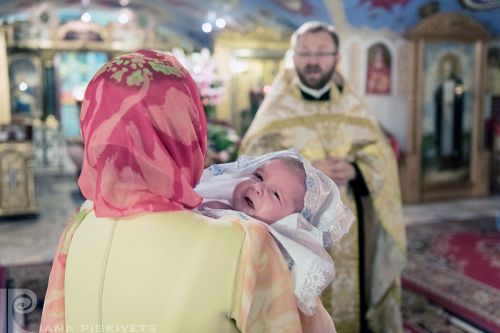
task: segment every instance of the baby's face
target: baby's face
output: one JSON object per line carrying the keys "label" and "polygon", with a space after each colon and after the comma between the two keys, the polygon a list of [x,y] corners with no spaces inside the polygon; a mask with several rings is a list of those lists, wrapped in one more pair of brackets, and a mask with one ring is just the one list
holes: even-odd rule
{"label": "baby's face", "polygon": [[275,159],[258,168],[250,178],[238,184],[233,192],[232,205],[233,209],[243,212],[250,216],[267,223],[271,224],[284,217],[293,213],[298,213],[303,209],[306,190],[305,183],[305,172],[289,166],[283,160]]}

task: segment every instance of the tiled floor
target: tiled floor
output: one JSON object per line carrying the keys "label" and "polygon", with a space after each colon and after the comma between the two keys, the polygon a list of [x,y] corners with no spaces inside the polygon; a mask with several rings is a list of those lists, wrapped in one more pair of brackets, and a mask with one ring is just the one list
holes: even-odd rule
{"label": "tiled floor", "polygon": [[460,200],[454,201],[413,205],[404,205],[405,224],[428,223],[432,223],[447,220],[459,220],[472,219],[476,217],[496,216],[496,214],[500,214],[500,196],[499,194],[485,198]]}
{"label": "tiled floor", "polygon": [[0,265],[7,266],[18,264],[29,264],[52,261],[60,234],[68,217],[84,200],[77,187],[75,177],[70,175],[64,176],[49,175],[37,175],[36,188],[39,211],[38,216],[12,217],[4,217],[0,219]]}
{"label": "tiled floor", "polygon": [[[37,196],[40,212],[38,216],[21,218],[0,218],[0,265],[8,266],[15,264],[25,264],[51,261],[61,232],[68,216],[83,202],[73,176],[39,175],[37,179]],[[493,216],[500,207],[500,195],[487,198],[463,200],[458,201],[404,206],[405,224],[437,222],[452,219],[468,219],[477,216]]]}

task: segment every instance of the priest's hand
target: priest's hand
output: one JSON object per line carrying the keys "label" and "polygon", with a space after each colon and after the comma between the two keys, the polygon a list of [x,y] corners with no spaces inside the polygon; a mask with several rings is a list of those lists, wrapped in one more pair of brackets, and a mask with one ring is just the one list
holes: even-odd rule
{"label": "priest's hand", "polygon": [[329,177],[338,185],[346,185],[350,181],[354,179],[356,175],[354,167],[346,159],[334,157],[330,157],[325,159],[313,162],[313,166],[315,167]]}

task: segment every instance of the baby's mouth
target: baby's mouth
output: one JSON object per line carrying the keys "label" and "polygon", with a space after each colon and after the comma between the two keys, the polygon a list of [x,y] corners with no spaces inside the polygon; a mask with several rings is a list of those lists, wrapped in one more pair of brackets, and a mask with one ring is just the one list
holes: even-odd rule
{"label": "baby's mouth", "polygon": [[254,206],[252,201],[249,197],[245,197],[245,200],[247,204],[250,208],[254,209]]}

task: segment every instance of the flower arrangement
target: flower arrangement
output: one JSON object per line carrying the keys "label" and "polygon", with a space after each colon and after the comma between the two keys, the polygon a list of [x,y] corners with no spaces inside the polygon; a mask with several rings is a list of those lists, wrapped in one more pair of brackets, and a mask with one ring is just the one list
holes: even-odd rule
{"label": "flower arrangement", "polygon": [[211,55],[209,49],[203,49],[199,52],[192,53],[188,56],[181,49],[173,49],[172,52],[185,68],[189,71],[199,90],[207,119],[208,141],[205,165],[230,162],[236,159],[240,141],[240,137],[234,128],[225,122],[215,120],[216,116],[216,107],[222,99],[225,91],[224,86],[225,79],[219,74],[217,62]]}
{"label": "flower arrangement", "polygon": [[207,151],[205,163],[206,167],[213,164],[232,162],[237,158],[237,153],[241,139],[234,128],[225,122],[209,120],[207,124],[208,136],[207,147]]}
{"label": "flower arrangement", "polygon": [[225,91],[224,86],[224,78],[219,74],[217,62],[212,56],[209,50],[205,48],[198,52],[193,52],[188,56],[180,49],[175,48],[171,51],[181,63],[190,73],[193,79],[197,84],[205,111],[208,119],[215,119],[216,113],[216,107],[222,99]]}

